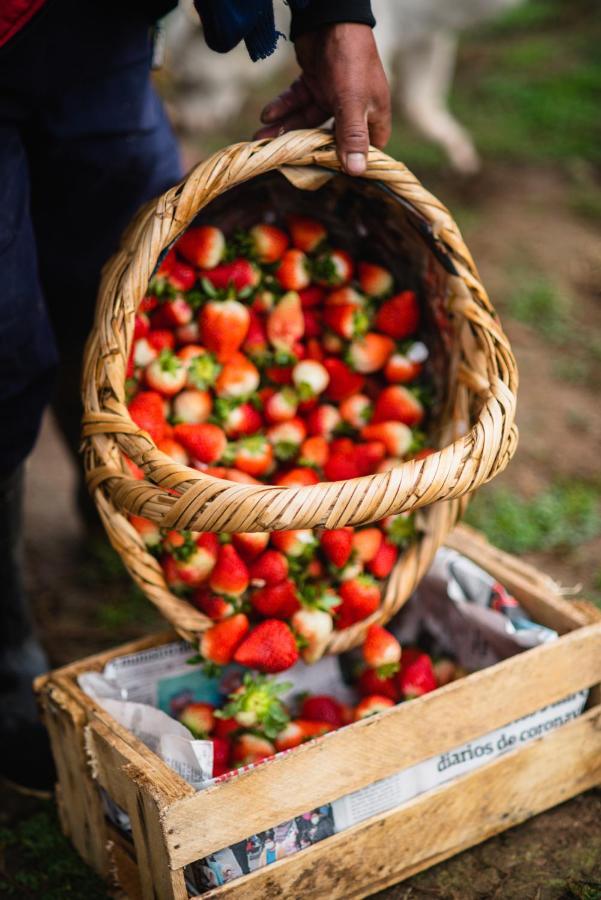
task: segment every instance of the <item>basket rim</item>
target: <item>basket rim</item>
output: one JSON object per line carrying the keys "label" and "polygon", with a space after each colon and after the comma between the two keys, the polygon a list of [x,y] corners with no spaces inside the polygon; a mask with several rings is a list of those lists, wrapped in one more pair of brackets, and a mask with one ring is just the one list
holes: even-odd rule
{"label": "basket rim", "polygon": [[[471,357],[460,362],[458,378],[481,399],[481,407],[472,425],[464,434],[424,459],[405,461],[392,470],[341,482],[323,482],[309,486],[251,485],[220,479],[171,461],[131,419],[124,399],[125,367],[133,339],[133,320],[160,254],[176,240],[202,208],[222,192],[256,176],[281,167],[321,166],[335,174],[341,171],[331,132],[308,130],[287,133],[278,138],[232,145],[197,165],[181,183],[141,211],[124,237],[124,247],[105,268],[94,327],[86,351],[83,388],[84,409],[83,434],[88,483],[92,493],[103,485],[117,509],[152,519],[165,528],[217,531],[268,531],[321,526],[329,528],[360,524],[468,493],[503,469],[514,452],[518,434],[514,424],[517,378],[515,359],[454,220],[444,206],[426,191],[405,166],[375,148],[370,148],[365,179],[382,182],[423,216],[452,260],[458,275],[448,275],[453,294],[449,308],[469,333],[465,339],[472,346]],[[145,472],[146,480],[138,481],[125,470],[116,448],[125,453]]]}

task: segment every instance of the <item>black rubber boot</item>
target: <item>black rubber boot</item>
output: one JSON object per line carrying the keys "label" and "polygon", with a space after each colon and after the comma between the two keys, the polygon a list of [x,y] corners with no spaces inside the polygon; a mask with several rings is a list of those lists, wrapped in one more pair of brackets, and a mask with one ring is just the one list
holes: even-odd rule
{"label": "black rubber boot", "polygon": [[23,532],[22,525],[24,466],[0,480],[0,775],[15,785],[36,790],[47,790],[53,787],[55,775],[47,734],[39,718],[32,688],[32,679],[48,670],[47,658],[35,635],[23,583]]}

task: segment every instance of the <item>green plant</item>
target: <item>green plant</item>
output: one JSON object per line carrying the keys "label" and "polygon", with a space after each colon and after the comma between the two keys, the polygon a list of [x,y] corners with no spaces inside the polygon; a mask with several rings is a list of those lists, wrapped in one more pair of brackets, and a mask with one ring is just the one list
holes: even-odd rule
{"label": "green plant", "polygon": [[518,320],[533,327],[546,338],[554,342],[562,342],[569,338],[571,331],[569,316],[570,302],[554,283],[542,275],[518,269],[516,269],[513,280],[515,285],[508,301],[508,313]]}

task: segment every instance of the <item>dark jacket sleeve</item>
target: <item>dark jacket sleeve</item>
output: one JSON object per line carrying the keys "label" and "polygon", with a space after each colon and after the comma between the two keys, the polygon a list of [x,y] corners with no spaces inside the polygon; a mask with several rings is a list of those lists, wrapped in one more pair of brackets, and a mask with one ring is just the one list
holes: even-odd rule
{"label": "dark jacket sleeve", "polygon": [[307,4],[301,7],[297,7],[291,2],[292,16],[290,37],[292,41],[303,34],[317,29],[323,25],[344,22],[350,22],[364,24],[374,27],[375,21],[371,8],[370,0],[310,0]]}

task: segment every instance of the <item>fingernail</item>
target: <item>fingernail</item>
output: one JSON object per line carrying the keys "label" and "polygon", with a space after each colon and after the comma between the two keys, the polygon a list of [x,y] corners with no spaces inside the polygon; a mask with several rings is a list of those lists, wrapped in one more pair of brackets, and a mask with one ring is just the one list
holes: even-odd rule
{"label": "fingernail", "polygon": [[346,168],[348,173],[352,175],[360,175],[364,173],[366,168],[366,158],[364,153],[352,152],[346,155]]}

